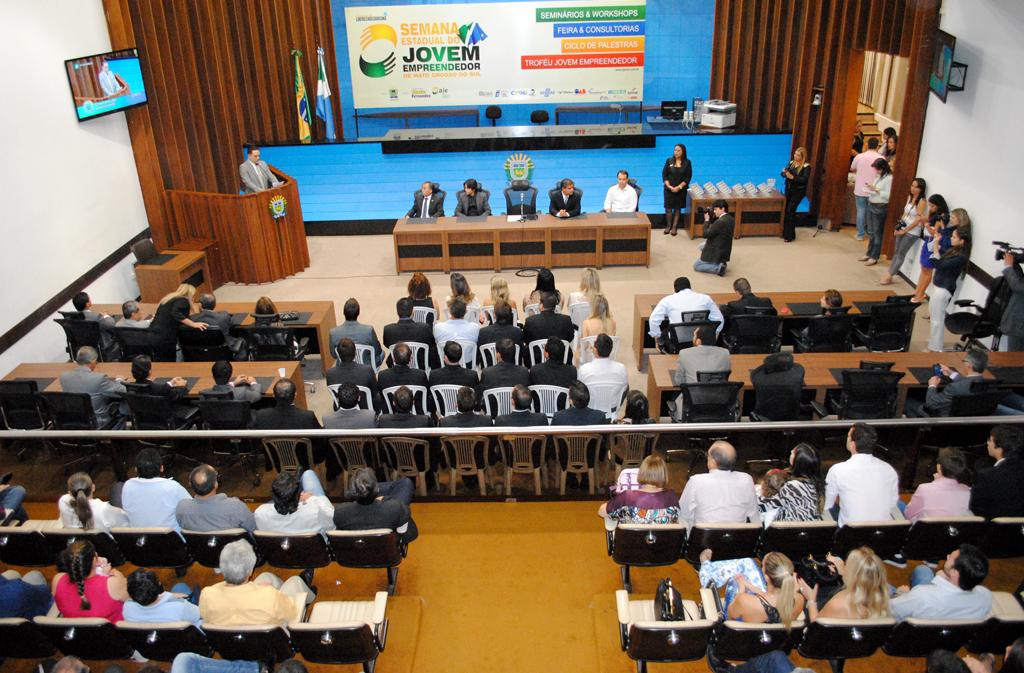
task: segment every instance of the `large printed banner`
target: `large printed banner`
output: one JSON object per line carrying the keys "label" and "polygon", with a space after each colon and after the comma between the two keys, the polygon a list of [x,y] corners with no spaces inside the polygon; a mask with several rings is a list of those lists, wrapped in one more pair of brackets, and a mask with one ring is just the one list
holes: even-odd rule
{"label": "large printed banner", "polygon": [[578,103],[642,101],[646,0],[559,0],[546,2],[353,7],[345,10],[354,104],[356,109],[423,106],[486,105],[494,103]]}

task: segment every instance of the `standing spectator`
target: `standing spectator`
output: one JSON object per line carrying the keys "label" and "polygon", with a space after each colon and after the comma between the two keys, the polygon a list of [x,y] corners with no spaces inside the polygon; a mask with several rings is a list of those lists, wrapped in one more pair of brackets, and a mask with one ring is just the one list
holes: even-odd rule
{"label": "standing spectator", "polygon": [[855,173],[854,193],[856,205],[856,212],[857,240],[864,240],[866,233],[866,220],[870,194],[869,186],[875,179],[878,173],[871,167],[877,159],[882,158],[881,154],[877,151],[879,147],[879,142],[877,138],[869,138],[867,142],[868,149],[855,157],[851,164],[850,171]]}
{"label": "standing spectator", "polygon": [[681,212],[686,206],[686,191],[692,178],[692,163],[687,157],[685,145],[681,144],[676,144],[673,149],[673,155],[666,160],[662,172],[662,177],[664,188],[665,228],[663,233],[676,236]]}
{"label": "standing spectator", "polygon": [[863,152],[865,139],[862,129],[862,121],[858,118],[855,123],[855,130],[852,143],[851,153],[851,157],[855,157],[862,152]]}
{"label": "standing spectator", "polygon": [[207,464],[201,464],[192,469],[189,478],[190,486],[194,494],[193,498],[179,500],[176,509],[176,518],[183,529],[202,532],[241,528],[250,532],[257,527],[252,511],[239,499],[219,492],[219,475],[213,467]]}
{"label": "standing spectator", "polygon": [[136,463],[138,476],[127,481],[122,488],[121,503],[129,518],[129,526],[134,527],[160,527],[181,530],[175,514],[179,501],[190,498],[185,488],[171,478],[164,477],[163,459],[158,449],[152,448],[144,448],[137,454]]}
{"label": "standing spectator", "polygon": [[882,520],[891,518],[891,512],[898,502],[898,475],[891,466],[873,455],[877,442],[877,433],[874,428],[862,423],[856,423],[849,429],[846,446],[852,457],[834,465],[827,472],[824,508],[829,510],[840,526],[861,521]]}
{"label": "standing spectator", "polygon": [[920,484],[904,510],[904,515],[911,521],[927,517],[951,517],[970,516],[969,502],[971,489],[966,483],[967,471],[967,462],[963,453],[958,449],[946,447],[939,451],[933,481]]}
{"label": "standing spectator", "polygon": [[898,273],[906,257],[921,238],[923,229],[923,224],[926,220],[927,202],[926,197],[927,183],[923,178],[917,177],[912,181],[903,213],[894,233],[896,239],[895,248],[890,266],[880,282],[883,286],[892,284],[893,277]]}
{"label": "standing spectator", "polygon": [[885,224],[885,220],[892,183],[892,173],[889,164],[883,159],[877,159],[871,166],[877,173],[877,177],[867,187],[869,194],[869,210],[866,224],[869,242],[866,254],[857,260],[865,262],[865,266],[872,266],[876,264],[881,255]]}
{"label": "standing spectator", "polygon": [[720,440],[714,442],[708,450],[707,459],[708,473],[692,475],[688,479],[680,500],[680,520],[690,528],[697,523],[733,523],[760,522],[760,515],[753,480],[748,473],[733,471],[736,461],[736,450],[730,443]]}
{"label": "standing spectator", "polygon": [[928,216],[922,230],[923,242],[920,254],[920,271],[912,303],[920,303],[924,300],[926,292],[932,281],[934,267],[931,257],[933,247],[931,242],[936,238],[940,238],[939,252],[943,254],[950,244],[951,230],[950,223],[950,212],[944,197],[940,194],[933,194],[928,197]]}
{"label": "standing spectator", "polygon": [[1018,426],[1008,425],[1000,425],[993,428],[988,439],[987,448],[989,456],[995,460],[994,466],[978,472],[971,490],[970,509],[975,515],[990,519],[1000,517],[1024,517],[1024,464],[1021,453],[1024,442],[1024,435]]}
{"label": "standing spectator", "polygon": [[1011,253],[1005,253],[1003,263],[1002,275],[1010,289],[1011,294],[1003,313],[1000,325],[1002,335],[1006,337],[1007,342],[1003,350],[1015,352],[1024,351],[1024,275],[1019,264],[1019,260]]}
{"label": "standing spectator", "polygon": [[810,165],[807,161],[807,149],[799,146],[794,152],[792,161],[783,169],[782,176],[785,180],[785,220],[783,230],[783,241],[788,242],[795,240],[796,212],[799,205],[806,196],[808,182],[810,174]]}
{"label": "standing spectator", "polygon": [[950,247],[943,253],[939,253],[940,239],[933,239],[931,258],[935,268],[929,307],[930,317],[930,330],[928,350],[941,353],[944,349],[945,325],[946,311],[956,291],[958,282],[965,276],[970,256],[971,244],[970,229],[963,227],[956,227],[951,234]]}

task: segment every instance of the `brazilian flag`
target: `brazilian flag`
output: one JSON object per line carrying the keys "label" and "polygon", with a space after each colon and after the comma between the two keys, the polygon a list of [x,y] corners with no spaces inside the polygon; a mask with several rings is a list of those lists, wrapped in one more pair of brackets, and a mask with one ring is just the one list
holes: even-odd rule
{"label": "brazilian flag", "polygon": [[302,52],[298,50],[291,50],[294,59],[295,81],[295,90],[298,120],[298,133],[300,141],[308,144],[311,140],[311,119],[307,95],[303,77],[300,66],[299,58],[302,56]]}

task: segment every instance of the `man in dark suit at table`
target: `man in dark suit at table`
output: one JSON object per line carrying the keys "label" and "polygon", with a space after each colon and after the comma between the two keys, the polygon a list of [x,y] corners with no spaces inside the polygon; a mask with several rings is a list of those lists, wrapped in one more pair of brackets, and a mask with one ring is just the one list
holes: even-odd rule
{"label": "man in dark suit at table", "polygon": [[1021,487],[1024,482],[1024,458],[1021,454],[1024,449],[1024,434],[1018,426],[1008,425],[1000,425],[992,428],[987,446],[989,456],[996,461],[994,467],[982,470],[977,473],[972,487],[969,508],[972,513],[989,519],[999,517],[1024,517],[1024,491]]}
{"label": "man in dark suit at table", "polygon": [[574,182],[570,179],[566,178],[561,181],[560,185],[560,190],[550,198],[549,213],[554,216],[561,218],[569,218],[581,215],[581,195],[574,190]]}
{"label": "man in dark suit at table", "polygon": [[694,271],[714,274],[724,276],[731,254],[735,222],[733,217],[728,211],[728,203],[722,199],[717,199],[712,204],[712,209],[715,219],[711,221],[711,214],[705,212],[705,222],[703,230],[706,241],[702,245],[701,254],[698,260],[693,264]]}
{"label": "man in dark suit at table", "polygon": [[[983,375],[988,363],[987,353],[978,349],[971,349],[964,354],[965,373],[961,374],[957,371],[945,365],[941,365],[942,376],[933,376],[929,379],[925,402],[909,397],[903,405],[906,417],[948,417],[951,412],[954,397],[972,394],[973,383],[984,381]],[[940,389],[943,383],[943,377],[948,378],[949,383]]]}
{"label": "man in dark suit at table", "polygon": [[497,427],[517,427],[548,426],[548,419],[545,414],[533,411],[533,394],[525,385],[516,385],[512,393],[512,411],[507,414],[496,416],[494,423]]}
{"label": "man in dark suit at table", "polygon": [[589,408],[590,396],[589,390],[585,384],[576,380],[569,388],[569,398],[571,406],[554,414],[551,422],[552,426],[565,425],[581,426],[590,425],[600,425],[607,424],[608,420],[604,412]]}
{"label": "man in dark suit at table", "polygon": [[355,362],[355,344],[350,338],[344,338],[338,343],[336,351],[338,358],[334,366],[327,370],[325,377],[328,386],[345,383],[350,383],[368,388],[372,396],[375,408],[379,410],[381,401],[378,381],[371,366]]}
{"label": "man in dark suit at table", "polygon": [[68,393],[89,394],[98,427],[102,428],[111,425],[115,428],[120,427],[123,423],[117,410],[117,406],[126,390],[121,381],[111,379],[105,374],[95,371],[98,361],[98,354],[95,348],[88,346],[78,348],[75,359],[78,368],[62,373],[59,378],[62,392]]}
{"label": "man in dark suit at table", "polygon": [[221,393],[230,393],[232,399],[236,401],[249,401],[252,405],[262,400],[262,388],[256,379],[250,376],[240,375],[232,381],[233,367],[230,362],[221,360],[214,363],[211,369],[215,385],[210,388],[200,391],[200,396],[211,393],[215,395]]}
{"label": "man in dark suit at table", "polygon": [[108,314],[103,314],[92,311],[92,303],[89,295],[85,292],[79,292],[73,297],[72,302],[74,309],[79,312],[84,320],[98,323],[100,328],[100,344],[106,361],[117,361],[120,356],[120,347],[112,334],[116,323],[113,317]]}
{"label": "man in dark suit at table", "polygon": [[544,350],[545,360],[529,369],[529,375],[530,385],[547,385],[568,388],[577,378],[577,372],[574,366],[563,362],[565,354],[565,345],[560,339],[552,337],[548,339]]}
{"label": "man in dark suit at table", "polygon": [[[291,379],[280,379],[274,386],[273,391],[275,403],[274,407],[258,410],[255,414],[254,429],[261,430],[314,430],[322,428],[314,412],[295,407],[296,385]],[[323,462],[328,455],[326,439],[322,438],[312,438],[314,464]],[[332,458],[327,461],[327,479],[333,481],[341,469]],[[303,470],[312,468],[312,465],[302,465]],[[300,455],[300,460],[304,457]]]}
{"label": "man in dark suit at table", "polygon": [[449,428],[491,427],[493,423],[489,415],[475,413],[476,401],[476,392],[468,386],[464,386],[459,389],[456,397],[458,413],[441,418],[438,423],[438,427]]}
{"label": "man in dark suit at table", "polygon": [[433,187],[431,181],[427,181],[422,184],[421,189],[414,197],[414,203],[410,210],[407,212],[406,217],[415,218],[444,217],[443,206],[443,198],[433,193]]}
{"label": "man in dark suit at table", "polygon": [[569,316],[556,313],[555,308],[558,300],[554,293],[544,293],[541,297],[541,305],[542,309],[540,313],[527,318],[524,327],[524,339],[527,345],[534,341],[541,340],[546,341],[549,337],[554,337],[571,342],[574,337],[574,326]]}
{"label": "man in dark suit at table", "polygon": [[468,179],[464,184],[464,189],[457,192],[456,196],[458,202],[454,214],[457,216],[487,216],[491,215],[491,211],[487,192],[479,189],[479,185],[475,179]]}
{"label": "man in dark suit at table", "polygon": [[733,315],[740,315],[746,313],[747,307],[758,308],[762,307],[768,308],[773,306],[771,298],[765,297],[758,297],[752,291],[749,281],[745,278],[739,278],[734,281],[733,286],[734,291],[739,295],[739,298],[731,301],[720,307],[724,317],[728,318]]}
{"label": "man in dark suit at table", "polygon": [[492,388],[513,387],[517,385],[523,385],[528,386],[530,379],[528,370],[516,362],[516,345],[510,339],[504,338],[496,343],[496,352],[498,356],[498,361],[495,365],[482,369],[480,380],[480,389],[482,393]]}
{"label": "man in dark suit at table", "polygon": [[426,344],[428,360],[431,368],[435,368],[439,366],[438,356],[433,335],[432,327],[428,324],[415,322],[412,318],[413,306],[412,300],[406,296],[396,301],[396,310],[398,321],[385,326],[382,333],[384,347],[389,348],[400,342],[414,342]]}

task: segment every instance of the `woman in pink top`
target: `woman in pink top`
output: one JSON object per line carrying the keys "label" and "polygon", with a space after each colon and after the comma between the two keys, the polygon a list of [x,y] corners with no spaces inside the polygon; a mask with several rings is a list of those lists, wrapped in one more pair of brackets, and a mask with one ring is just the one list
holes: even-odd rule
{"label": "woman in pink top", "polygon": [[123,620],[122,611],[123,603],[129,599],[125,577],[117,570],[112,568],[106,559],[98,556],[92,543],[88,541],[74,541],[58,555],[58,566],[62,571],[53,578],[52,587],[55,602],[62,616],[71,618],[86,617],[104,618],[113,623]]}
{"label": "woman in pink top", "polygon": [[936,472],[932,482],[920,484],[904,511],[905,517],[911,521],[926,517],[948,517],[969,516],[970,487],[963,482],[967,471],[966,458],[960,450],[953,448],[944,448],[939,451]]}

